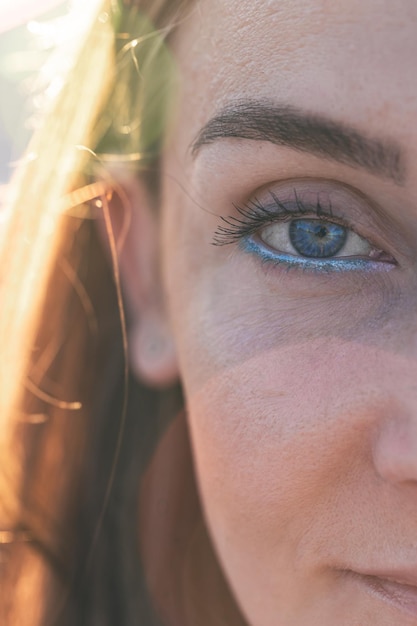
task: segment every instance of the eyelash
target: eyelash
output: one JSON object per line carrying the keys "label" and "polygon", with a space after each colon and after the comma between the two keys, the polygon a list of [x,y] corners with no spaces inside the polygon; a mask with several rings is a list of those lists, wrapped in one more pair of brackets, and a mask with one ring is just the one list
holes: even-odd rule
{"label": "eyelash", "polygon": [[359,270],[372,270],[391,269],[396,264],[394,259],[390,262],[384,262],[361,258],[337,257],[322,259],[307,258],[302,256],[294,256],[275,251],[262,242],[255,239],[254,235],[263,228],[272,224],[310,217],[342,226],[351,232],[355,232],[354,228],[343,219],[334,216],[331,204],[327,208],[323,207],[318,196],[315,205],[310,203],[306,206],[293,189],[294,199],[291,209],[280,200],[274,192],[269,192],[272,200],[271,204],[265,206],[256,198],[241,206],[235,204],[234,207],[238,215],[225,217],[221,217],[222,222],[215,231],[212,243],[216,246],[221,246],[238,243],[243,251],[248,252],[260,257],[262,261],[270,264],[283,266],[289,269],[300,269],[317,273],[323,273]]}
{"label": "eyelash", "polygon": [[221,225],[217,227],[213,239],[213,245],[221,246],[239,242],[244,237],[255,233],[261,228],[273,223],[286,221],[303,217],[313,216],[337,223],[347,228],[351,228],[343,220],[335,219],[330,205],[329,209],[325,210],[322,206],[318,196],[316,206],[306,206],[298,197],[295,190],[294,191],[296,210],[290,209],[283,203],[279,199],[274,192],[269,192],[271,196],[273,203],[272,207],[263,205],[259,200],[255,199],[241,206],[234,204],[233,205],[240,217],[233,216],[221,217],[222,222],[227,226]]}

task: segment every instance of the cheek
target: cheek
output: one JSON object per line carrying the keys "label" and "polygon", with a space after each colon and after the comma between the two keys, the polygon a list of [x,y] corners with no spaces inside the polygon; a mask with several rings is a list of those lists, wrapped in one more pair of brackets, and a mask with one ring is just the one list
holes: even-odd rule
{"label": "cheek", "polygon": [[[187,221],[179,212],[173,212],[165,223],[165,274],[168,303],[177,346],[182,381],[186,398],[197,470],[208,515],[218,536],[231,527],[239,528],[238,534],[257,533],[264,527],[264,537],[276,535],[277,527],[290,524],[295,534],[298,530],[293,518],[302,519],[301,511],[308,515],[320,506],[353,459],[362,463],[369,453],[372,425],[393,388],[398,392],[398,386],[391,373],[396,371],[396,378],[407,380],[407,364],[395,362],[402,359],[377,347],[386,344],[389,336],[386,320],[392,312],[391,298],[375,284],[372,294],[357,298],[357,287],[344,282],[344,290],[333,282],[321,286],[317,294],[290,274],[266,276],[250,262],[227,252],[214,255],[191,219]],[[372,338],[372,345],[362,337]]]}
{"label": "cheek", "polygon": [[[381,519],[402,509],[403,503],[388,499],[374,466],[373,447],[380,424],[404,412],[407,401],[411,407],[417,373],[415,355],[405,356],[411,344],[404,318],[405,307],[399,307],[395,291],[385,279],[364,281],[359,290],[356,278],[333,281],[309,278],[299,274],[269,272],[235,250],[213,251],[191,218],[187,222],[174,211],[165,223],[164,277],[169,312],[175,338],[186,404],[198,484],[210,532],[220,560],[239,603],[251,622],[265,626],[276,625],[277,610],[286,610],[281,623],[342,624],[335,613],[327,620],[310,621],[306,616],[312,605],[320,612],[343,589],[333,572],[364,561],[362,555],[386,540],[383,532],[376,538]],[[299,622],[291,621],[290,615],[297,613],[301,604],[304,608]],[[352,598],[347,596],[346,616],[350,614]],[[366,623],[359,609],[357,623]],[[410,303],[409,320],[416,319]]]}
{"label": "cheek", "polygon": [[266,351],[231,367],[211,367],[197,384],[192,372],[192,362],[184,373],[191,436],[202,499],[212,536],[226,571],[239,597],[251,594],[254,586],[253,572],[259,570],[259,589],[275,598],[277,587],[294,594],[287,575],[296,563],[302,575],[292,576],[291,585],[314,584],[314,572],[333,557],[342,553],[340,538],[345,533],[356,532],[356,546],[364,540],[356,529],[365,527],[362,518],[372,519],[374,514],[367,504],[374,501],[378,480],[372,464],[372,440],[378,423],[393,412],[396,401],[415,375],[415,367],[400,356],[358,343],[333,338],[313,340],[289,347]]}
{"label": "cheek", "polygon": [[[239,600],[269,603],[271,617],[280,603],[277,593],[299,600],[297,589],[313,597],[322,578],[316,575],[338,557],[348,563],[352,546],[366,547],[378,526],[377,498],[378,480],[372,460],[372,444],[379,423],[394,413],[415,386],[416,366],[414,359],[404,357],[404,322],[397,324],[399,312],[395,290],[385,279],[363,280],[358,289],[357,277],[338,281],[307,278],[299,274],[268,272],[246,257],[230,250],[214,251],[209,244],[214,228],[198,228],[190,213],[171,212],[165,219],[164,271],[167,301],[174,331],[186,401],[198,481],[208,523],[218,554]],[[340,542],[344,535],[355,537],[351,542]],[[264,624],[276,624],[275,617]]]}
{"label": "cheek", "polygon": [[345,470],[341,448],[354,447],[356,460],[364,454],[364,436],[374,418],[375,408],[370,400],[372,396],[372,379],[367,375],[366,390],[356,375],[366,361],[371,371],[378,361],[376,350],[333,339],[325,339],[262,352],[231,367],[214,369],[196,386],[196,379],[184,372],[189,417],[196,459],[202,488],[207,497],[217,523],[239,524],[246,518],[252,527],[262,525],[274,527],[274,533],[280,525],[284,525],[305,507],[310,513]]}

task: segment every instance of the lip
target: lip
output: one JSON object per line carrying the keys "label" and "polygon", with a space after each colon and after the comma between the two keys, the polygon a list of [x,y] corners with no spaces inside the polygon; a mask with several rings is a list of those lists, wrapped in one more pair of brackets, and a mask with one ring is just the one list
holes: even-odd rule
{"label": "lip", "polygon": [[412,570],[398,569],[390,571],[378,572],[352,572],[354,578],[363,585],[370,594],[377,597],[394,606],[417,619],[417,567]]}

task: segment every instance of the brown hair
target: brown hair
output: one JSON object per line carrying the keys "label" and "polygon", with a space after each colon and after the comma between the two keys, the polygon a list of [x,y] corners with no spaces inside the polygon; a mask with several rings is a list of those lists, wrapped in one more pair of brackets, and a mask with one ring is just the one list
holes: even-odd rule
{"label": "brown hair", "polygon": [[[141,567],[128,541],[134,541],[135,493],[140,475],[156,437],[127,416],[126,335],[114,243],[109,227],[112,254],[110,264],[100,246],[91,217],[109,201],[108,186],[91,176],[108,159],[122,160],[139,168],[155,169],[162,131],[158,122],[164,106],[169,57],[164,41],[190,4],[185,0],[140,0],[119,5],[109,0],[98,0],[86,6],[80,24],[86,24],[74,46],[72,64],[63,64],[62,89],[45,107],[45,123],[35,135],[10,187],[0,236],[1,288],[0,338],[2,349],[0,388],[0,622],[8,625],[152,623],[144,589],[140,592]],[[158,413],[158,397],[150,391],[133,389],[128,400],[146,416]],[[126,448],[132,440],[140,443],[139,463],[132,463],[132,450]]]}

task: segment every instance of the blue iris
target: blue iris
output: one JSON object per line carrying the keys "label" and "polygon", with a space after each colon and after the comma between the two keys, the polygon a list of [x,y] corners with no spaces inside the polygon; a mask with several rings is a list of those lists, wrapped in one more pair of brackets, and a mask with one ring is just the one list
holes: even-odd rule
{"label": "blue iris", "polygon": [[347,229],[337,223],[323,221],[315,219],[298,219],[291,221],[289,228],[289,234],[290,240],[293,246],[298,253],[305,257],[314,258],[327,258],[335,255],[342,249],[346,241],[347,235]]}

